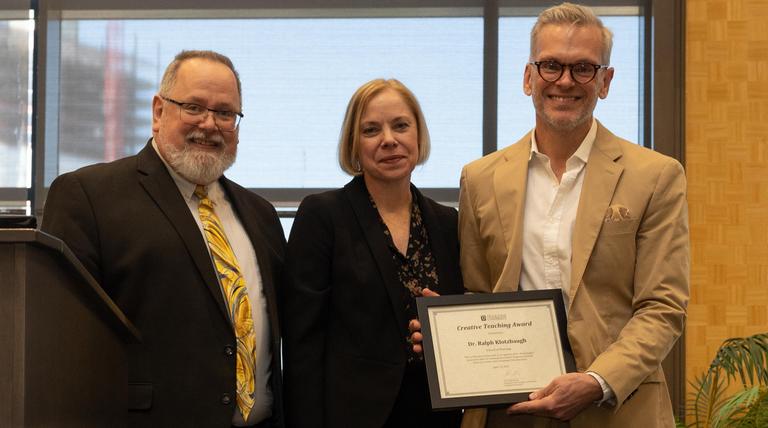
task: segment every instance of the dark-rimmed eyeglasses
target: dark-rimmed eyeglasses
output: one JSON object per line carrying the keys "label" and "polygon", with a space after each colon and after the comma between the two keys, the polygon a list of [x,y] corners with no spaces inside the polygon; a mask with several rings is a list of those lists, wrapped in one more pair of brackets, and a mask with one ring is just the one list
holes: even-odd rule
{"label": "dark-rimmed eyeglasses", "polygon": [[578,83],[583,84],[591,82],[595,77],[598,71],[602,68],[604,69],[609,67],[609,65],[597,64],[582,62],[571,64],[564,64],[551,60],[541,61],[530,62],[529,64],[536,66],[538,72],[541,78],[546,81],[552,83],[558,81],[563,75],[565,68],[569,68],[571,79]]}
{"label": "dark-rimmed eyeglasses", "polygon": [[161,96],[162,99],[178,106],[180,113],[180,119],[185,123],[192,125],[197,125],[206,120],[209,111],[213,116],[214,122],[218,129],[222,131],[231,132],[235,130],[239,126],[240,120],[245,116],[240,112],[236,112],[232,111],[211,109],[194,103],[187,103]]}

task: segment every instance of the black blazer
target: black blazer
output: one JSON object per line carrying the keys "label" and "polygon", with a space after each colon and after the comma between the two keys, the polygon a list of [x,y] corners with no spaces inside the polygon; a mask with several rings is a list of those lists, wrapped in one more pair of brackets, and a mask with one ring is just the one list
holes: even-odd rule
{"label": "black blazer", "polygon": [[[381,427],[389,415],[398,393],[407,360],[404,332],[408,322],[401,298],[402,287],[376,211],[372,206],[362,177],[356,177],[342,189],[306,197],[301,204],[292,227],[286,257],[286,269],[290,278],[286,283],[284,345],[287,421],[288,427],[365,428]],[[459,268],[459,248],[457,234],[457,213],[455,209],[442,206],[423,196],[412,187],[423,216],[438,271],[440,294],[463,293],[463,286]]]}
{"label": "black blazer", "polygon": [[[58,177],[53,183],[47,198],[41,229],[62,239],[74,252],[94,277],[140,331],[143,343],[127,346],[129,373],[129,399],[127,417],[129,426],[176,426],[229,427],[235,410],[235,356],[225,350],[235,346],[236,342],[204,238],[177,187],[155,150],[148,144],[139,154],[109,163],[90,166]],[[274,397],[273,418],[278,427],[282,425],[282,396],[277,288],[282,274],[285,238],[274,208],[265,200],[222,176],[220,181],[255,249],[268,307],[272,353],[271,386]]]}

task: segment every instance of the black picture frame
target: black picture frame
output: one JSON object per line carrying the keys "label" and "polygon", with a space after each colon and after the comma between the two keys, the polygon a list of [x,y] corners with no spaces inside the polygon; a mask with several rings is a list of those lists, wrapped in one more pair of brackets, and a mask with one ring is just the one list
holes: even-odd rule
{"label": "black picture frame", "polygon": [[[479,317],[483,307],[493,308],[500,303],[521,303],[526,302],[547,304],[553,310],[552,321],[558,325],[550,327],[556,329],[559,348],[552,350],[562,357],[561,366],[566,369],[559,374],[576,371],[576,365],[567,334],[567,319],[561,289],[533,290],[501,293],[453,295],[430,297],[421,297],[416,299],[423,340],[422,345],[427,372],[432,409],[445,410],[461,408],[506,406],[516,402],[527,401],[530,392],[546,385],[540,385],[530,390],[520,391],[514,388],[506,391],[485,392],[481,395],[450,397],[442,394],[438,373],[435,338],[429,315],[437,309],[444,310],[447,306],[449,311],[458,307],[472,307],[471,311],[477,311]],[[505,307],[504,311],[515,311]]]}

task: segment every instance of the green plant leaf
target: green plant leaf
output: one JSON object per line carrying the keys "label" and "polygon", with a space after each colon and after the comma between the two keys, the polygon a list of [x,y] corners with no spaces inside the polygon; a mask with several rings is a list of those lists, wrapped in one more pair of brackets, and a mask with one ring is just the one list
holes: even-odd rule
{"label": "green plant leaf", "polygon": [[[689,383],[692,389],[686,404],[686,417],[687,427],[718,428],[723,427],[768,427],[768,398],[765,393],[768,386],[768,333],[762,333],[744,338],[729,338],[722,343],[706,372]],[[742,386],[742,390],[729,397],[724,396],[731,382],[737,382]],[[761,403],[767,403],[764,407]]]}
{"label": "green plant leaf", "polygon": [[750,406],[748,411],[734,426],[738,428],[759,428],[768,426],[768,388],[762,387],[760,390],[758,395],[754,401]]}
{"label": "green plant leaf", "polygon": [[758,385],[738,392],[725,401],[713,418],[712,425],[716,427],[725,427],[736,426],[748,412],[750,408],[760,397],[761,389]]}

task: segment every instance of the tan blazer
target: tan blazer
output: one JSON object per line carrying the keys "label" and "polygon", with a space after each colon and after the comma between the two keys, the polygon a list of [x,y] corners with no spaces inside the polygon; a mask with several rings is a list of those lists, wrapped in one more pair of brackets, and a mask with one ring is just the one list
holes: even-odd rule
{"label": "tan blazer", "polygon": [[[588,160],[573,233],[572,264],[568,312],[568,334],[579,371],[593,371],[603,377],[616,394],[617,407],[590,406],[570,422],[571,427],[673,427],[673,415],[665,381],[660,365],[683,330],[689,293],[689,247],[685,176],[682,166],[676,160],[618,138],[599,123],[596,138]],[[459,216],[461,263],[465,287],[472,292],[517,291],[521,269],[523,216],[531,137],[530,133],[515,144],[468,164],[462,171]],[[473,409],[465,413],[463,428],[542,426],[559,426],[549,419],[526,417],[509,418],[500,410]]]}

